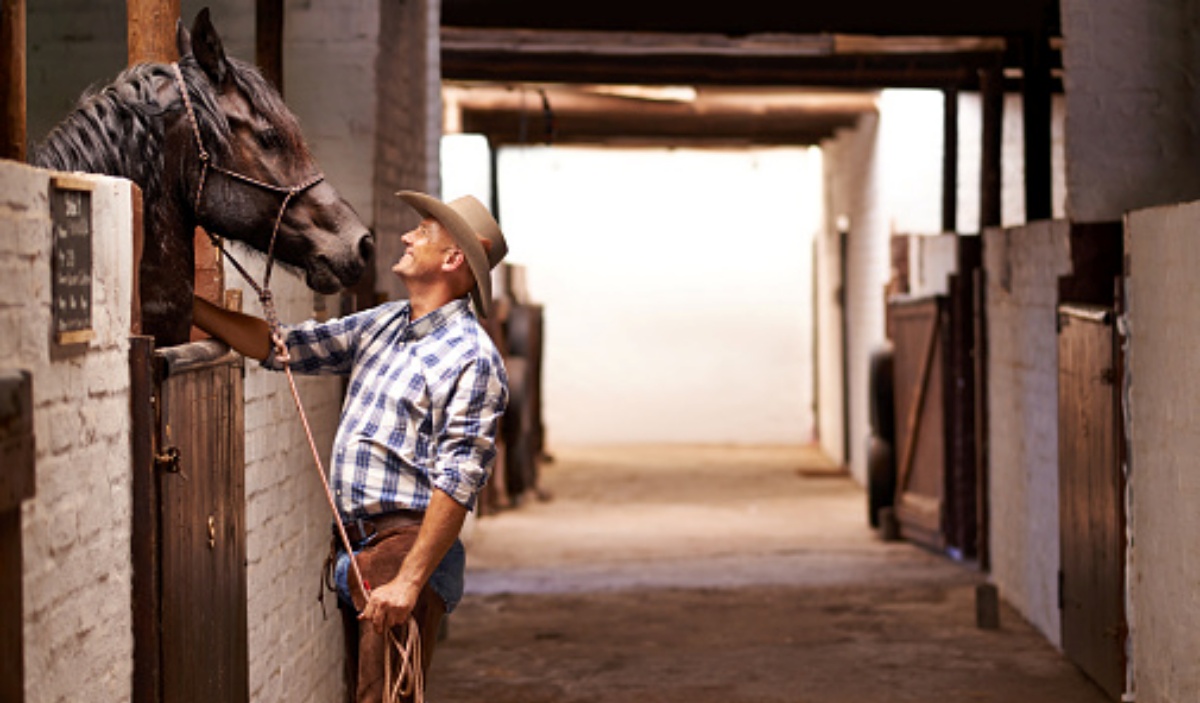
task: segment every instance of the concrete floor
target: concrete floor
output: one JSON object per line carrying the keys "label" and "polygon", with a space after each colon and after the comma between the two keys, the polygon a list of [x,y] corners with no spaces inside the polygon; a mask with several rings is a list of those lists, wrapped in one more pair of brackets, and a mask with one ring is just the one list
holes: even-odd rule
{"label": "concrete floor", "polygon": [[541,484],[553,498],[483,518],[468,525],[468,596],[448,621],[448,637],[439,645],[428,689],[430,703],[606,703],[610,701],[713,703],[971,702],[1102,703],[1106,697],[1012,609],[1002,603],[1000,630],[979,630],[975,625],[974,588],[985,579],[974,567],[908,544],[883,542],[868,528],[864,491],[817,452],[798,448],[638,448],[561,450],[542,470]]}

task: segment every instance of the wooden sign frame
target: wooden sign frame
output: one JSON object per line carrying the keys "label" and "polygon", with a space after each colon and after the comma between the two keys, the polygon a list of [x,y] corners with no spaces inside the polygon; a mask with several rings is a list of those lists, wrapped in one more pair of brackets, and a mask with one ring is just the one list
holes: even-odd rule
{"label": "wooden sign frame", "polygon": [[51,276],[51,330],[55,343],[62,346],[84,344],[95,338],[92,327],[93,239],[94,228],[92,193],[95,185],[90,181],[72,176],[56,176],[51,179],[50,212],[52,231]]}

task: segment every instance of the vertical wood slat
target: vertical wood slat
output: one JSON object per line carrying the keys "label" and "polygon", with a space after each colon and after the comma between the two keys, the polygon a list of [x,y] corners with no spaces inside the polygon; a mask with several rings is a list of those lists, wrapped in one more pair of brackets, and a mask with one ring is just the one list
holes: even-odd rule
{"label": "vertical wood slat", "polygon": [[24,161],[26,157],[27,126],[26,121],[27,102],[26,53],[26,0],[4,0],[0,10],[0,159]]}
{"label": "vertical wood slat", "polygon": [[23,583],[21,513],[19,506],[14,508],[0,508],[0,700],[21,703],[24,699],[23,637]]}
{"label": "vertical wood slat", "polygon": [[944,89],[943,171],[942,176],[942,232],[957,232],[957,198],[958,182],[957,178],[958,160],[958,92],[955,88]]}
{"label": "vertical wood slat", "polygon": [[1003,113],[1004,109],[1003,76],[999,63],[979,70],[982,120],[979,229],[981,233],[985,228],[1000,225],[1002,220],[1001,186]]}
{"label": "vertical wood slat", "polygon": [[1047,36],[1038,32],[1026,34],[1022,39],[1022,90],[1026,221],[1044,220],[1052,218],[1051,94],[1050,53]]}
{"label": "vertical wood slat", "polygon": [[159,538],[158,505],[154,463],[156,415],[154,409],[153,338],[144,336],[133,336],[130,340],[130,362],[131,378],[130,391],[132,443],[132,522],[134,527],[131,540],[133,572],[132,583],[132,609],[134,641],[133,703],[155,703],[161,700],[158,617],[159,609]]}
{"label": "vertical wood slat", "polygon": [[1124,607],[1124,483],[1119,459],[1120,433],[1118,399],[1117,348],[1110,309],[1087,307],[1088,316],[1078,313],[1084,306],[1062,306],[1059,315],[1059,453],[1062,638],[1064,652],[1114,700],[1119,700],[1124,690],[1125,667],[1124,654],[1126,629]]}
{"label": "vertical wood slat", "polygon": [[180,16],[180,0],[126,0],[127,26],[128,66],[149,62],[169,63],[178,58],[176,42],[176,23]]}
{"label": "vertical wood slat", "polygon": [[283,51],[284,7],[283,0],[256,0],[256,63],[263,75],[282,95],[284,82]]}

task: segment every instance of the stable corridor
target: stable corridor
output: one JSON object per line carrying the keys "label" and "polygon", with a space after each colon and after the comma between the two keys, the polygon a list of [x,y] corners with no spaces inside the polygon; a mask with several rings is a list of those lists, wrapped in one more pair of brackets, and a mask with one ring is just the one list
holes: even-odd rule
{"label": "stable corridor", "polygon": [[985,579],[977,569],[904,542],[882,542],[868,527],[864,491],[816,450],[798,448],[632,447],[559,450],[540,475],[550,499],[482,518],[469,527],[467,597],[451,618],[435,659],[427,698],[438,703],[601,703],[636,700],[670,703],[805,703],[940,702],[1103,703],[1101,692],[1011,608],[1002,604],[1000,629],[983,631],[975,626],[974,587]]}

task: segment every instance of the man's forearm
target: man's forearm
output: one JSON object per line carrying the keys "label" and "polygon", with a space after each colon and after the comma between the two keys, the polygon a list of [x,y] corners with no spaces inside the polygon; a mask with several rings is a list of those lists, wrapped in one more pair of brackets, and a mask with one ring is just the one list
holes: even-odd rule
{"label": "man's forearm", "polygon": [[422,588],[459,536],[467,514],[467,509],[440,490],[434,489],[418,537],[412,549],[405,559],[396,580],[417,588]]}
{"label": "man's forearm", "polygon": [[265,321],[251,316],[221,308],[200,297],[194,297],[193,322],[196,326],[227,343],[238,352],[248,357],[261,360],[266,359],[271,350],[271,344],[269,328]]}

